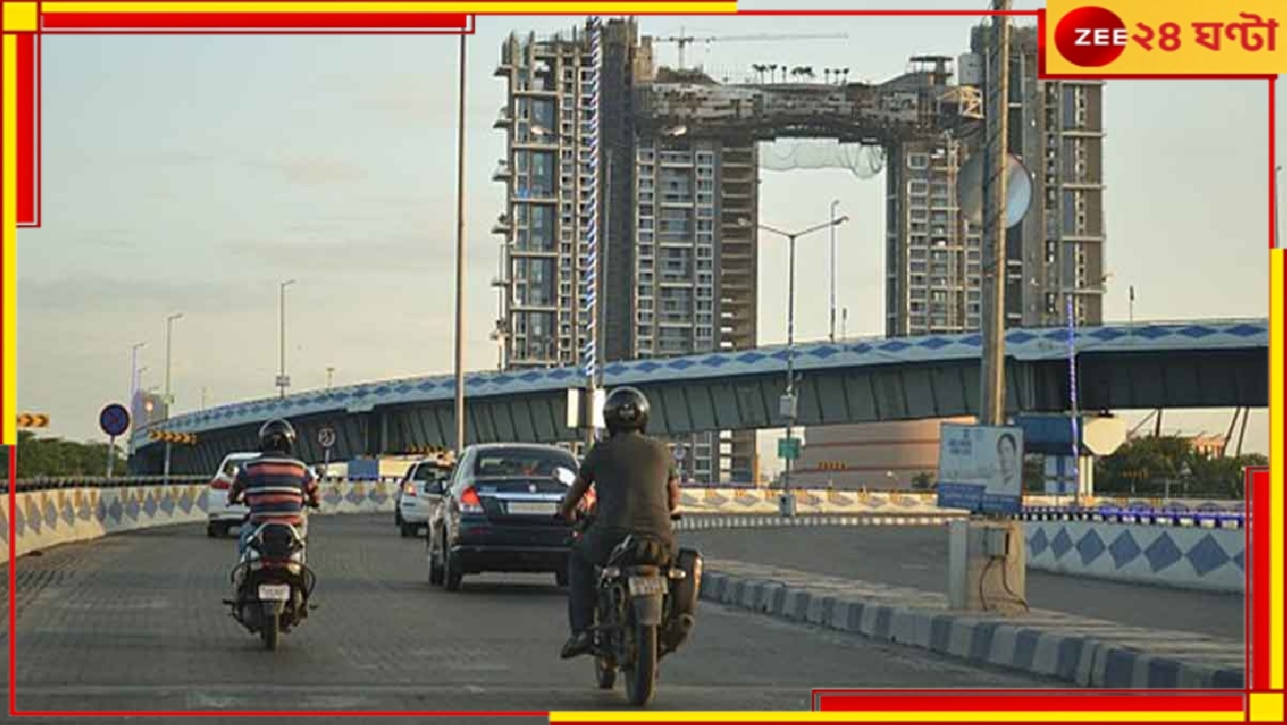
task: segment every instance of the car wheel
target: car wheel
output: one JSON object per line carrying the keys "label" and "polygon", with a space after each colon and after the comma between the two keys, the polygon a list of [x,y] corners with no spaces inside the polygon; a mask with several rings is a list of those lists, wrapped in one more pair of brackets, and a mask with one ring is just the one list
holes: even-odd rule
{"label": "car wheel", "polygon": [[404,521],[401,525],[401,536],[404,538],[411,538],[415,536],[417,532],[417,527]]}
{"label": "car wheel", "polygon": [[433,537],[428,535],[427,539],[431,542],[428,547],[428,580],[431,585],[439,586],[443,584],[445,579],[444,574],[444,565],[441,557],[437,552],[438,548],[432,544]]}
{"label": "car wheel", "polygon": [[444,582],[445,588],[449,591],[457,591],[461,588],[463,576],[458,555],[448,551],[444,553]]}
{"label": "car wheel", "polygon": [[206,533],[209,538],[217,538],[218,534],[215,524],[209,522],[206,529]]}
{"label": "car wheel", "polygon": [[403,523],[401,515],[400,510],[395,508],[395,526],[402,527]]}
{"label": "car wheel", "polygon": [[555,573],[556,585],[559,587],[568,587],[568,572],[566,570],[556,571]]}

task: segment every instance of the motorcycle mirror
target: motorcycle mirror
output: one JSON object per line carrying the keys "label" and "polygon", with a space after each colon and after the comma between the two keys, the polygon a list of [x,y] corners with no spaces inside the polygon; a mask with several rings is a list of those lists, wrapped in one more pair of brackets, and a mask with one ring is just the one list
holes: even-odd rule
{"label": "motorcycle mirror", "polygon": [[570,486],[576,482],[576,474],[568,468],[562,467],[558,467],[555,471],[555,477],[564,484]]}

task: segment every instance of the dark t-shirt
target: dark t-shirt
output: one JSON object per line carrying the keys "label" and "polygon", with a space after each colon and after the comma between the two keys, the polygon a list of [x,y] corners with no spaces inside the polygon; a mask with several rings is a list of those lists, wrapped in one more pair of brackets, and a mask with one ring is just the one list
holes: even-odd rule
{"label": "dark t-shirt", "polygon": [[592,448],[581,465],[580,476],[595,485],[597,514],[595,526],[599,528],[669,536],[671,532],[669,501],[669,482],[676,474],[668,447],[661,442],[640,434],[626,433],[607,438]]}

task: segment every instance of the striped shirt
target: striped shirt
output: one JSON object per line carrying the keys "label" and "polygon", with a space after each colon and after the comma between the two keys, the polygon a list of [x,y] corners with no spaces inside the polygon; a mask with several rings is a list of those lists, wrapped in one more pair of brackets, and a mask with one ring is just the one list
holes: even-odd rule
{"label": "striped shirt", "polygon": [[317,481],[308,467],[296,459],[272,454],[264,454],[242,465],[231,487],[230,500],[244,492],[245,501],[249,509],[249,521],[256,524],[270,522],[298,525],[304,522],[304,509],[306,502],[317,501],[318,491]]}

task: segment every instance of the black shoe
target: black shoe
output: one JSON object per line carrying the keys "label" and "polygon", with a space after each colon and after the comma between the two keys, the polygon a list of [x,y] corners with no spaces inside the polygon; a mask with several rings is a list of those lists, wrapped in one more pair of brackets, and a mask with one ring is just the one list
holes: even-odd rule
{"label": "black shoe", "polygon": [[588,632],[579,632],[571,636],[562,648],[561,655],[561,659],[569,659],[590,653],[593,646],[593,640],[591,636]]}

